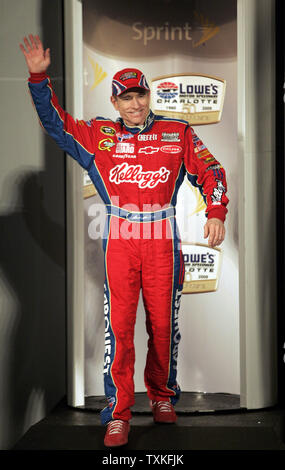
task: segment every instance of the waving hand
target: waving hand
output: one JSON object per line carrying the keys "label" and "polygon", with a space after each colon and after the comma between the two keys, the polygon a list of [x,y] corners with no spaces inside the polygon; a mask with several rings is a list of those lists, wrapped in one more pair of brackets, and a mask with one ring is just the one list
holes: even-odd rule
{"label": "waving hand", "polygon": [[24,40],[24,45],[20,43],[20,48],[24,54],[28,68],[31,73],[41,73],[46,71],[49,66],[51,62],[50,57],[50,48],[44,50],[42,43],[38,35],[34,36],[30,33],[29,38],[25,37]]}

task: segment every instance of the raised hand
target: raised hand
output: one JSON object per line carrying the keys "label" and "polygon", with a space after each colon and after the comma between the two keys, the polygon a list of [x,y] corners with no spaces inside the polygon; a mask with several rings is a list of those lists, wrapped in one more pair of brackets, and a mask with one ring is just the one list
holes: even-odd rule
{"label": "raised hand", "polygon": [[19,45],[25,57],[29,72],[34,73],[41,73],[46,71],[49,66],[51,62],[50,57],[50,48],[44,50],[42,43],[38,35],[34,36],[30,33],[29,38],[25,37],[24,42],[25,46],[22,44]]}

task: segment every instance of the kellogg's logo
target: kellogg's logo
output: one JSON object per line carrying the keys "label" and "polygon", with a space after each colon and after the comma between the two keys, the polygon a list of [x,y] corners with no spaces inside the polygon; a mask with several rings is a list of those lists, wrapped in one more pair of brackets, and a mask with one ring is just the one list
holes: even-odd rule
{"label": "kellogg's logo", "polygon": [[128,165],[128,163],[124,163],[115,167],[110,171],[109,180],[114,183],[118,184],[126,182],[138,184],[138,188],[145,188],[147,187],[152,188],[156,187],[159,182],[164,183],[167,181],[170,174],[170,171],[163,167],[156,171],[143,171],[142,166],[140,165]]}

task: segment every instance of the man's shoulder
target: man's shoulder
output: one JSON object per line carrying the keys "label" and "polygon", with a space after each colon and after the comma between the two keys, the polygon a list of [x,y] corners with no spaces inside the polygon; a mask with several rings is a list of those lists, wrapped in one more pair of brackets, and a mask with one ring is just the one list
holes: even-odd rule
{"label": "man's shoulder", "polygon": [[186,137],[187,129],[190,127],[188,122],[186,120],[178,119],[174,117],[169,117],[161,115],[155,114],[154,117],[153,126],[149,133],[151,132],[160,136],[159,139],[164,142],[172,144],[179,142],[183,143]]}
{"label": "man's shoulder", "polygon": [[96,116],[90,121],[92,122],[92,126],[100,128],[102,127],[105,128],[106,126],[106,129],[109,128],[113,129],[113,131],[119,131],[121,126],[117,119],[115,122],[113,119],[105,117],[100,116]]}
{"label": "man's shoulder", "polygon": [[154,114],[155,121],[159,121],[169,123],[171,123],[176,124],[174,123],[180,124],[183,126],[189,126],[189,122],[188,122],[185,120],[180,119],[172,117],[168,117],[161,115]]}
{"label": "man's shoulder", "polygon": [[154,121],[158,130],[164,134],[164,138],[170,141],[179,141],[186,132],[186,129],[190,127],[189,123],[185,120],[180,119],[172,117],[168,117],[160,115],[155,115]]}
{"label": "man's shoulder", "polygon": [[110,118],[100,116],[96,116],[96,117],[92,119],[95,121],[102,122],[100,121],[109,122],[115,124],[115,121]]}

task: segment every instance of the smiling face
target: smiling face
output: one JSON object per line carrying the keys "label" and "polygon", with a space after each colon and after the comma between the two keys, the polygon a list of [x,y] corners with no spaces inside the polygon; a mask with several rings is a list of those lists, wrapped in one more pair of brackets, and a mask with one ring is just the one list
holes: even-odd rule
{"label": "smiling face", "polygon": [[127,126],[139,126],[143,125],[148,114],[150,109],[150,92],[143,90],[137,91],[128,91],[117,97],[111,95],[111,101],[115,108],[117,110]]}

